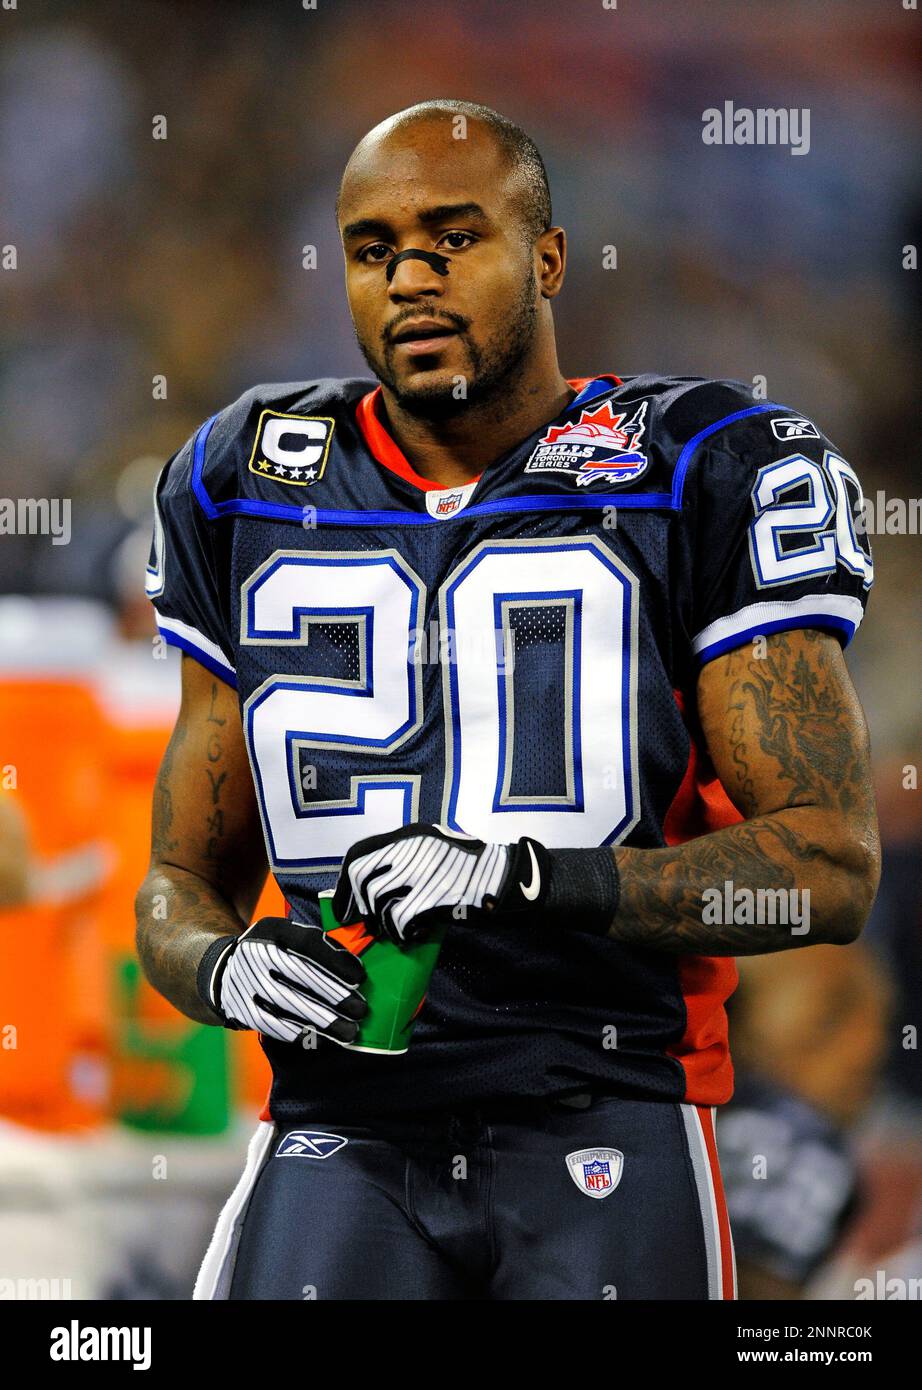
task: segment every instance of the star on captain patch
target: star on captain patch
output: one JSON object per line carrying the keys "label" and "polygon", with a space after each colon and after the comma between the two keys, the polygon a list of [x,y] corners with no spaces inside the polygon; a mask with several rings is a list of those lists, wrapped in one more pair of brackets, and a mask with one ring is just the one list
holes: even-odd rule
{"label": "star on captain patch", "polygon": [[309,486],[323,477],[335,423],[333,418],[279,413],[272,410],[264,410],[260,416],[255,440],[248,468],[259,476],[288,484]]}

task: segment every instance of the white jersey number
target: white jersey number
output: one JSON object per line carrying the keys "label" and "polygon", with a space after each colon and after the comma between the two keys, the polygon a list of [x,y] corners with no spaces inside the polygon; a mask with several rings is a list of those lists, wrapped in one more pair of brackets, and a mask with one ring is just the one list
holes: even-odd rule
{"label": "white jersey number", "polygon": [[[640,818],[636,748],[638,580],[602,541],[582,537],[569,540],[491,541],[478,545],[441,586],[438,651],[428,649],[423,624],[427,598],[423,583],[397,552],[277,552],[246,581],[242,588],[241,643],[251,645],[307,648],[316,622],[353,627],[354,670],[348,679],[275,674],[254,691],[244,705],[244,725],[272,868],[279,873],[330,870],[356,841],[418,818],[422,773],[398,752],[423,723],[423,662],[440,660],[445,714],[445,771],[441,820],[479,838],[510,841],[528,833],[554,847],[618,843]],[[516,674],[514,629],[529,609],[553,611],[562,636],[559,669],[563,685],[563,726],[555,742],[564,752],[546,793],[516,794],[513,772],[517,728],[535,727],[535,709]],[[311,749],[342,750],[365,770],[350,775],[348,795],[324,801],[311,760]]]}
{"label": "white jersey number", "polygon": [[[749,530],[751,561],[759,589],[834,572],[838,563],[861,577],[865,588],[873,583],[873,564],[869,553],[858,543],[852,509],[860,513],[864,500],[856,474],[845,460],[826,449],[822,466],[799,453],[765,466],[758,473],[752,496],[755,515]],[[794,489],[806,489],[807,497],[800,500],[785,500]]]}

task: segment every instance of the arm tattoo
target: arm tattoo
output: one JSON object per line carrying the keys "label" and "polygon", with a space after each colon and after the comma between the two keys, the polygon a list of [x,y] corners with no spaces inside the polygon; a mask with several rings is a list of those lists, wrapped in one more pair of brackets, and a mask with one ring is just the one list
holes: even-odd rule
{"label": "arm tattoo", "polygon": [[[756,954],[821,942],[855,939],[870,907],[879,871],[876,820],[863,718],[834,640],[813,631],[773,634],[761,659],[747,646],[725,656],[714,696],[706,697],[701,711],[708,742],[729,796],[748,820],[668,849],[621,848],[614,851],[622,880],[621,903],[610,933],[618,939],[660,950],[709,954]],[[763,920],[710,920],[704,906],[727,887],[762,897]],[[778,908],[780,895],[799,894],[794,918]],[[799,928],[806,920],[808,931],[791,932],[792,919]]]}
{"label": "arm tattoo", "polygon": [[[219,731],[209,734],[207,752],[208,766],[204,769],[210,785],[210,803],[214,810],[205,817],[209,833],[205,851],[205,858],[209,863],[220,866],[223,860],[222,839],[224,832],[224,816],[220,801],[227,776],[226,770],[219,770],[224,754],[224,750]],[[216,716],[214,710],[217,688],[213,682],[211,696],[211,709],[206,721],[220,729],[227,721]]]}
{"label": "arm tattoo", "polygon": [[154,858],[163,858],[176,851],[179,841],[172,836],[174,813],[170,782],[175,754],[186,738],[186,730],[180,720],[175,726],[161,764],[155,784],[152,820],[152,849]]}
{"label": "arm tattoo", "polygon": [[[821,879],[834,873],[835,864],[818,831],[803,819],[805,808],[757,818],[665,850],[622,849],[615,852],[622,882],[620,907],[611,933],[620,940],[660,950],[717,955],[757,954],[835,939],[813,909],[807,934],[793,935],[790,923],[798,925],[801,914],[778,909],[778,890],[785,894],[811,888],[806,900],[815,909]],[[761,921],[710,921],[704,908],[715,891],[722,902],[728,882],[732,890],[749,889],[757,903],[772,904]]]}
{"label": "arm tattoo", "polygon": [[157,989],[188,1017],[200,1022],[215,1023],[216,1018],[199,999],[196,987],[197,966],[214,937],[238,934],[247,926],[216,888],[198,875],[172,865],[164,865],[161,870],[150,873],[139,891],[136,904],[138,926],[137,941],[139,954],[147,976]]}
{"label": "arm tattoo", "polygon": [[853,745],[854,725],[849,719],[856,702],[831,664],[828,640],[811,629],[802,633],[803,647],[792,654],[791,634],[783,633],[772,639],[763,660],[754,659],[747,648],[731,652],[728,662],[729,684],[726,714],[735,780],[727,789],[746,814],[758,813],[752,766],[754,760],[773,763],[783,806],[821,805],[849,813],[861,807],[866,814],[873,800],[865,748]]}
{"label": "arm tattoo", "polygon": [[[196,800],[195,815],[184,838],[176,821],[172,789],[175,759],[185,746],[189,732],[182,718],[177,722],[157,777],[152,817],[152,866],[136,897],[138,952],[149,979],[159,991],[186,1015],[199,1021],[215,1023],[215,1016],[200,1002],[195,985],[198,963],[214,937],[240,933],[247,925],[233,904],[234,888],[232,874],[240,869],[233,846],[228,843],[226,794],[229,783],[224,727],[228,721],[217,713],[218,684],[212,682],[210,710],[204,718],[206,733],[201,760],[193,772],[193,786],[201,779],[201,793]],[[199,872],[182,866],[185,862],[201,868]]]}

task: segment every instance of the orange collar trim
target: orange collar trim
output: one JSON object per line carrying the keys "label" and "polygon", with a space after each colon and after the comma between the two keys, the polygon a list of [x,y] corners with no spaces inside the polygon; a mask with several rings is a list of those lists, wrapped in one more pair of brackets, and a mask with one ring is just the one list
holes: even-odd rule
{"label": "orange collar trim", "polygon": [[[446,491],[444,485],[418,474],[389,433],[378,415],[377,407],[383,391],[379,385],[359,400],[356,409],[356,418],[359,429],[369,450],[376,461],[422,491]],[[568,379],[568,384],[580,393],[596,376]],[[610,373],[604,373],[597,376],[611,379],[617,386],[622,384],[620,378]],[[483,474],[479,474],[459,486],[466,486],[478,481]]]}

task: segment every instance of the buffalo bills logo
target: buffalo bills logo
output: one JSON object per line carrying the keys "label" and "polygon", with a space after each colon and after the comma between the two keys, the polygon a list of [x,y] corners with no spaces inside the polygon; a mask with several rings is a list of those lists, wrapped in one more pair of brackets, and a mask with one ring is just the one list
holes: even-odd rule
{"label": "buffalo bills logo", "polygon": [[632,481],[641,476],[648,468],[648,457],[641,446],[645,427],[648,403],[645,399],[630,416],[628,411],[618,412],[609,400],[597,408],[583,408],[578,421],[549,427],[526,464],[526,472],[564,472],[574,477],[578,486],[585,486],[601,478],[615,485]]}

